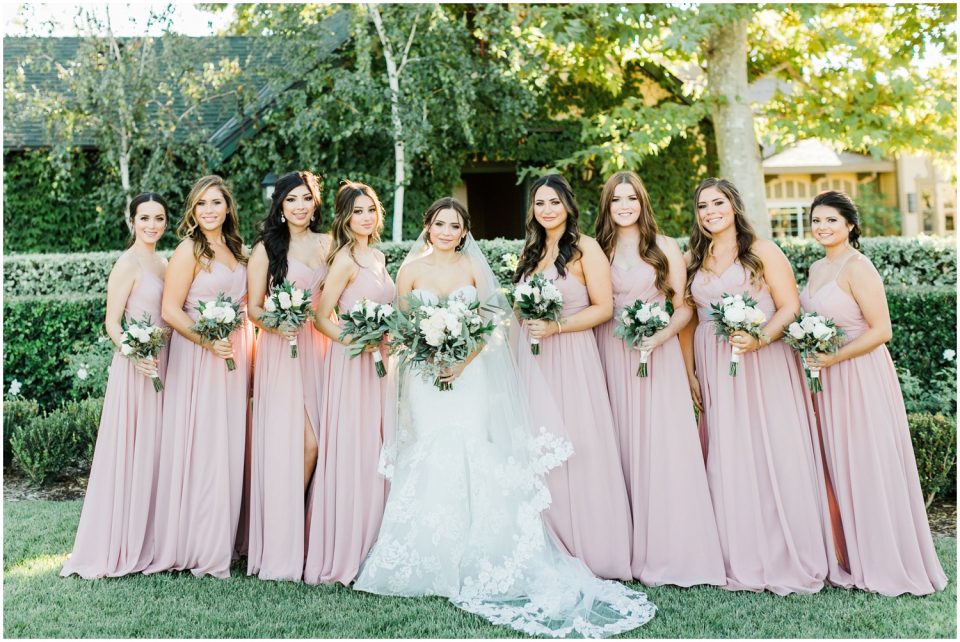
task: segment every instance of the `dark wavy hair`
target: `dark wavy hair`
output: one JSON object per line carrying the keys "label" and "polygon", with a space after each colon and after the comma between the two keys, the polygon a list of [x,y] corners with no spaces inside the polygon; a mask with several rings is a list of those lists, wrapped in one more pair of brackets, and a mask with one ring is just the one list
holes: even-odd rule
{"label": "dark wavy hair", "polygon": [[292,190],[300,186],[306,186],[314,200],[314,211],[307,229],[313,232],[320,232],[322,227],[322,189],[316,176],[308,171],[286,173],[277,180],[266,215],[257,225],[258,236],[254,244],[261,241],[269,259],[268,289],[274,284],[281,284],[286,277],[288,268],[287,255],[290,242],[290,232],[288,224],[283,219],[283,201]]}
{"label": "dark wavy hair", "polygon": [[526,220],[526,240],[512,281],[517,282],[534,272],[546,252],[546,230],[535,218],[534,212],[536,192],[543,186],[552,188],[557,194],[567,214],[564,232],[558,243],[558,255],[554,263],[560,276],[565,276],[567,264],[579,258],[582,254],[577,245],[581,235],[578,225],[580,210],[570,184],[560,174],[548,174],[537,179],[531,187],[529,194],[529,205]]}
{"label": "dark wavy hair", "polygon": [[614,174],[605,184],[601,193],[598,216],[595,224],[596,240],[610,261],[614,258],[618,226],[613,220],[611,207],[615,189],[618,185],[629,184],[637,195],[641,210],[637,225],[639,229],[639,252],[642,259],[655,269],[655,286],[668,300],[673,298],[674,291],[669,282],[669,263],[666,255],[657,244],[658,227],[652,211],[649,196],[640,178],[633,171],[622,171]]}
{"label": "dark wavy hair", "polygon": [[751,249],[757,237],[746,215],[742,197],[734,184],[727,179],[717,178],[707,178],[700,183],[696,190],[694,200],[694,217],[695,223],[691,231],[689,245],[691,260],[687,268],[687,279],[685,289],[685,299],[690,305],[694,305],[691,288],[694,277],[701,268],[706,257],[712,255],[713,239],[709,232],[702,227],[699,214],[696,209],[702,191],[709,188],[715,188],[725,195],[733,208],[737,243],[737,260],[749,270],[751,283],[758,286],[762,281],[764,268],[761,260]]}
{"label": "dark wavy hair", "polygon": [[861,235],[859,211],[851,198],[844,192],[830,190],[822,192],[815,197],[810,207],[810,216],[812,220],[813,210],[818,206],[827,206],[835,208],[844,218],[847,222],[853,226],[849,233],[849,242],[852,247],[859,249],[860,245],[859,239]]}
{"label": "dark wavy hair", "polygon": [[169,225],[169,208],[165,200],[162,196],[155,192],[142,192],[133,198],[128,206],[127,217],[130,229],[130,237],[127,244],[128,248],[132,246],[136,239],[134,228],[134,220],[136,216],[138,207],[142,204],[148,202],[155,202],[162,206]]}
{"label": "dark wavy hair", "polygon": [[195,210],[198,202],[204,193],[211,187],[217,188],[223,195],[227,205],[227,212],[221,231],[225,244],[237,261],[243,264],[247,263],[247,258],[243,253],[243,240],[239,233],[238,217],[235,198],[223,178],[217,175],[211,175],[200,178],[193,186],[187,198],[183,217],[177,228],[178,237],[182,239],[193,239],[195,260],[205,269],[210,269],[215,255],[198,223]]}
{"label": "dark wavy hair", "polygon": [[[424,231],[426,232],[433,222],[439,212],[445,209],[454,209],[463,221],[464,232],[470,233],[470,217],[466,207],[454,197],[444,197],[435,201],[429,207],[424,214],[423,221]],[[466,241],[466,233],[456,247],[456,251],[460,251],[463,247]],[[430,245],[429,234],[425,232],[424,237],[424,241],[426,245]]]}
{"label": "dark wavy hair", "polygon": [[328,268],[332,265],[336,255],[342,248],[347,247],[352,257],[356,263],[354,252],[356,245],[356,239],[349,225],[356,199],[364,195],[371,198],[378,211],[378,223],[369,240],[370,244],[379,241],[384,222],[384,208],[377,195],[371,187],[362,183],[347,180],[343,182],[336,195],[334,217],[330,232],[332,241],[326,261]]}

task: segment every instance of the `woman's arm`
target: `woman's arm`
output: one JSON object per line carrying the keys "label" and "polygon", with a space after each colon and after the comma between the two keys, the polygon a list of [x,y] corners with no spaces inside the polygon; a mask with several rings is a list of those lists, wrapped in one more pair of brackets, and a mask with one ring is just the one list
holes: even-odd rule
{"label": "woman's arm", "polygon": [[675,239],[663,236],[658,236],[657,241],[659,247],[666,255],[668,262],[668,281],[670,286],[675,291],[671,300],[674,311],[667,326],[649,337],[644,337],[638,348],[645,351],[651,351],[682,331],[688,324],[693,314],[693,310],[685,303],[686,264],[679,246]]}
{"label": "woman's arm", "polygon": [[[112,269],[108,278],[105,318],[105,328],[108,335],[119,350],[122,342],[121,336],[123,332],[122,323],[127,302],[136,282],[141,275],[141,270],[134,257],[124,253],[117,261]],[[153,319],[155,323],[160,320]]]}
{"label": "woman's arm", "polygon": [[344,247],[336,256],[326,277],[321,295],[318,301],[314,317],[314,325],[321,332],[333,340],[348,346],[350,341],[339,341],[340,326],[331,320],[331,316],[343,292],[355,278],[359,270],[348,250]]}

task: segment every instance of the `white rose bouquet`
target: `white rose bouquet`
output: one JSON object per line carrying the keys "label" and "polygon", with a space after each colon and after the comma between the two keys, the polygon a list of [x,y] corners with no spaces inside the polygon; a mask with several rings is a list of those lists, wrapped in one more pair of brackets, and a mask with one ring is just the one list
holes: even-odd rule
{"label": "white rose bouquet", "polygon": [[[120,351],[124,356],[137,359],[142,358],[151,358],[156,357],[165,345],[169,330],[153,324],[149,313],[145,313],[140,320],[129,321],[125,318],[121,320],[122,333]],[[162,391],[164,387],[159,375],[151,378],[156,393]]]}
{"label": "white rose bouquet", "polygon": [[[783,338],[784,342],[805,357],[813,353],[835,353],[841,346],[846,335],[845,331],[837,326],[833,320],[811,312],[801,312],[787,328]],[[817,393],[823,390],[818,370],[811,370],[804,364],[808,377],[808,384],[812,393]]]}
{"label": "white rose bouquet", "polygon": [[[731,334],[738,331],[742,331],[760,340],[766,336],[761,326],[767,321],[766,315],[759,309],[757,301],[745,294],[731,295],[724,293],[720,302],[711,305],[711,314],[714,318],[715,332],[717,336],[728,340]],[[730,376],[737,376],[737,365],[740,360],[740,353],[737,347],[733,347],[729,369]]]}
{"label": "white rose bouquet", "polygon": [[[311,289],[298,289],[291,281],[285,279],[279,287],[274,287],[264,303],[265,312],[260,318],[260,322],[266,327],[275,329],[285,326],[291,329],[299,329],[312,317],[311,298]],[[291,358],[298,358],[297,337],[295,336],[288,340],[290,347]]]}
{"label": "white rose bouquet", "polygon": [[[354,305],[349,312],[340,314],[341,328],[340,340],[343,341],[347,336],[351,336],[351,342],[348,348],[348,352],[351,358],[358,356],[369,346],[379,344],[388,328],[389,319],[395,314],[394,308],[389,304],[380,304],[361,297]],[[386,375],[386,369],[379,351],[373,351],[373,357],[377,374],[381,378]]]}
{"label": "white rose bouquet", "polygon": [[[513,290],[511,300],[521,318],[531,320],[548,320],[559,321],[562,312],[563,302],[562,294],[553,281],[541,273],[537,273],[529,281],[518,283]],[[539,339],[532,338],[530,341],[532,354],[536,355],[540,353]]]}
{"label": "white rose bouquet", "polygon": [[405,311],[398,311],[389,319],[390,349],[392,354],[399,354],[404,365],[414,368],[426,379],[432,379],[435,386],[442,391],[453,389],[451,383],[441,381],[441,371],[463,362],[485,342],[485,337],[493,331],[494,322],[483,318],[479,312],[480,302],[467,302],[456,296],[444,299],[435,305],[424,304],[418,297],[412,295],[407,298],[408,306]]}
{"label": "white rose bouquet", "polygon": [[[197,307],[199,318],[191,329],[199,334],[204,341],[213,341],[227,338],[234,331],[242,326],[244,321],[239,304],[233,302],[231,298],[220,291],[214,301],[199,301]],[[233,358],[226,358],[226,364],[229,371],[235,370],[236,366]]]}
{"label": "white rose bouquet", "polygon": [[[658,302],[647,303],[641,300],[637,300],[632,304],[624,308],[618,317],[618,323],[614,331],[614,335],[621,338],[631,346],[635,348],[643,338],[650,337],[669,324],[671,311],[669,301],[665,307]],[[647,377],[649,352],[641,350],[639,367],[637,373],[637,377]]]}

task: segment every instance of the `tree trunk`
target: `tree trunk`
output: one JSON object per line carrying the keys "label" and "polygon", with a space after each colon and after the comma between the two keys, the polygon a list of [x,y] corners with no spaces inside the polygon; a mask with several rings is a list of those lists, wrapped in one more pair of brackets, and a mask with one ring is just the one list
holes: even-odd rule
{"label": "tree trunk", "polygon": [[758,235],[767,239],[772,235],[765,200],[765,186],[759,145],[755,131],[753,114],[748,100],[747,65],[747,35],[748,19],[741,18],[716,25],[712,30],[706,49],[708,88],[713,101],[711,107],[721,176],[732,181],[742,195],[747,215]]}

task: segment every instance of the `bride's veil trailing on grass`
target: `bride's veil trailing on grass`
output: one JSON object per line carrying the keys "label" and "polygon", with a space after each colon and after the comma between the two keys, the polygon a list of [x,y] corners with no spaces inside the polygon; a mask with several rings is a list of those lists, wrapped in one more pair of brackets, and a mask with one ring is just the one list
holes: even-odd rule
{"label": "bride's veil trailing on grass", "polygon": [[[472,551],[472,559],[462,562],[459,589],[447,596],[456,606],[530,635],[604,637],[641,626],[653,617],[656,610],[643,593],[628,589],[620,583],[596,579],[582,562],[560,551],[544,525],[541,513],[551,505],[551,497],[545,481],[546,474],[557,475],[551,482],[565,481],[565,460],[575,457],[554,397],[535,364],[521,377],[518,359],[520,349],[530,350],[528,343],[520,341],[520,324],[487,261],[471,234],[460,251],[470,261],[483,314],[496,322],[481,355],[484,398],[474,402],[483,404],[487,423],[485,435],[497,456],[487,462],[502,506],[507,506],[513,517],[495,550]],[[388,369],[381,473],[390,480],[398,468],[412,464],[404,457],[405,449],[416,449],[417,429],[413,422],[405,381],[409,379],[393,358]],[[421,233],[402,265],[428,254],[431,250]],[[464,497],[464,505],[482,520],[483,507],[471,507],[469,497]],[[427,461],[411,465],[429,466]],[[436,395],[453,394],[437,390]]]}

